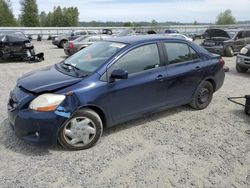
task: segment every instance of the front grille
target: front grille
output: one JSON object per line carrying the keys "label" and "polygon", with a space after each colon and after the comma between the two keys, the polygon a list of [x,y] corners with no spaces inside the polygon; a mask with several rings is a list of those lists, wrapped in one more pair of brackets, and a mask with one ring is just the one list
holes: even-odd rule
{"label": "front grille", "polygon": [[245,64],[250,64],[250,58],[248,58],[244,60]]}

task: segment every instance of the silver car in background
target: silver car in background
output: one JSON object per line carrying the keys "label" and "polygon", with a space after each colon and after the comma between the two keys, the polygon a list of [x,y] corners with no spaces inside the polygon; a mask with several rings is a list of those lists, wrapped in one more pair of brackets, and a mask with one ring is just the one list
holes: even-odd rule
{"label": "silver car in background", "polygon": [[193,39],[183,34],[177,33],[172,33],[170,34],[165,34],[165,36],[168,36],[178,38],[187,40],[192,42],[193,40]]}
{"label": "silver car in background", "polygon": [[87,36],[82,36],[72,41],[68,41],[64,46],[64,51],[66,55],[70,56],[84,48],[94,43],[95,42],[110,38],[112,36],[108,35],[85,35]]}

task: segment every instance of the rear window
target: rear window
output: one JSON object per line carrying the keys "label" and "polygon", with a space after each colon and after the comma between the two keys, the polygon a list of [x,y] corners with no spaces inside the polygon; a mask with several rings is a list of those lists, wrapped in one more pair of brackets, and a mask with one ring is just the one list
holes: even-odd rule
{"label": "rear window", "polygon": [[169,64],[174,64],[189,61],[199,59],[199,55],[191,48],[186,44],[182,43],[164,43],[167,52],[168,58],[168,59]]}

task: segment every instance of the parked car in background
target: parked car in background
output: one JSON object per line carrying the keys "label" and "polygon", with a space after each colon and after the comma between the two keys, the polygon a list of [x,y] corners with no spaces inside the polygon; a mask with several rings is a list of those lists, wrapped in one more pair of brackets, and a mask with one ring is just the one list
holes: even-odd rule
{"label": "parked car in background", "polygon": [[23,32],[19,31],[0,31],[0,59],[5,59],[3,60],[10,59],[17,59],[22,61],[34,55],[35,55],[34,48],[34,47],[30,41],[30,40]]}
{"label": "parked car in background", "polygon": [[239,53],[239,52],[242,48],[248,44],[250,44],[250,30],[232,30],[212,29],[207,29],[203,35],[205,39],[201,45],[203,47],[209,51],[213,53],[216,53],[225,56],[232,57],[235,53]]}
{"label": "parked car in background", "polygon": [[166,36],[174,37],[187,40],[189,41],[193,41],[193,39],[183,34],[175,33],[171,33],[173,34],[166,34]]}
{"label": "parked car in background", "polygon": [[112,35],[113,33],[111,29],[102,29],[102,34]]}
{"label": "parked car in background", "polygon": [[174,29],[167,29],[163,32],[167,34],[175,33],[179,33],[179,31]]}
{"label": "parked car in background", "polygon": [[250,68],[250,45],[248,45],[244,47],[239,51],[241,52],[237,55],[236,62],[236,70],[241,73],[243,73],[247,72]]}
{"label": "parked car in background", "polygon": [[194,109],[201,110],[209,105],[215,92],[223,85],[225,74],[223,69],[224,63],[220,56],[209,53],[201,47],[192,42],[186,40],[155,35],[145,35],[141,36],[114,37],[93,44],[61,62],[45,69],[26,74],[18,80],[15,88],[11,91],[8,106],[8,115],[10,124],[18,137],[30,143],[43,144],[59,141],[66,149],[85,149],[93,146],[100,138],[104,128],[111,127],[126,121],[140,117],[172,107],[188,104]]}
{"label": "parked car in background", "polygon": [[93,36],[85,35],[87,36],[82,36],[78,38],[73,41],[68,41],[64,46],[64,50],[65,54],[70,56],[92,44],[98,41],[99,41],[110,38],[110,36],[108,35],[91,35]]}
{"label": "parked car in background", "polygon": [[85,30],[83,31],[72,31],[64,35],[60,35],[53,38],[52,39],[52,44],[55,45],[59,48],[63,48],[65,43],[70,40],[74,40],[79,37],[81,36],[88,35],[94,35],[97,33],[93,31],[89,31]]}
{"label": "parked car in background", "polygon": [[193,39],[194,42],[196,39],[203,39],[204,38],[203,33],[204,35],[204,30],[198,30],[197,32],[193,32],[188,34],[189,37]]}

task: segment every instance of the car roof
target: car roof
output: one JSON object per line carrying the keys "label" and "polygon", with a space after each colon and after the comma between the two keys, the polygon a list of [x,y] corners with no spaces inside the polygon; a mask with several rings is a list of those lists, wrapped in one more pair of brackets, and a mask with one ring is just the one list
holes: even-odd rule
{"label": "car roof", "polygon": [[137,35],[133,36],[126,36],[118,37],[114,37],[107,39],[106,40],[106,41],[122,43],[130,44],[146,42],[160,40],[164,40],[166,39],[174,41],[185,41],[186,43],[186,40],[182,39],[165,36],[159,35]]}

